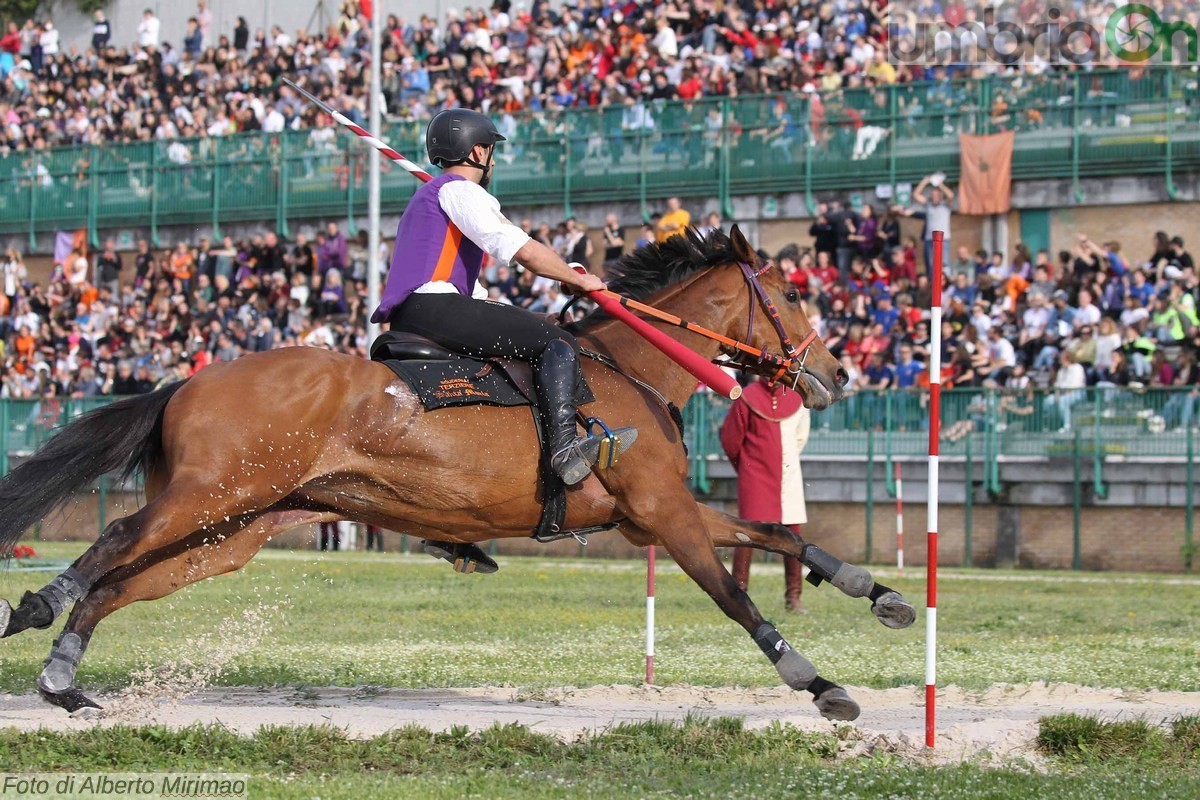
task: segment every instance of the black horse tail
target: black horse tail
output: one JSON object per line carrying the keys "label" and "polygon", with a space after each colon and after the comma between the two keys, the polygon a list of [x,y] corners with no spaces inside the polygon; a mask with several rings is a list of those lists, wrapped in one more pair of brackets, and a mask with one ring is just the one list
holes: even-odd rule
{"label": "black horse tail", "polygon": [[179,381],[147,394],[119,401],[90,411],[61,429],[28,459],[0,479],[0,559],[9,559],[16,543],[26,531],[80,489],[107,473],[120,470],[122,480],[136,472],[153,468],[162,458],[161,426],[164,408],[185,382]]}

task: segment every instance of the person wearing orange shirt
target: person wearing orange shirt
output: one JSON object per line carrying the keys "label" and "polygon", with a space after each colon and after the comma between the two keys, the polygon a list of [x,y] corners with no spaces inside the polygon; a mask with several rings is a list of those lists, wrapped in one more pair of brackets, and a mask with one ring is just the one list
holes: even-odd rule
{"label": "person wearing orange shirt", "polygon": [[691,221],[690,213],[682,208],[678,197],[670,197],[667,202],[668,206],[668,212],[663,214],[657,223],[655,233],[657,242],[661,243],[673,236],[684,234]]}
{"label": "person wearing orange shirt", "polygon": [[23,325],[20,329],[14,343],[17,354],[23,360],[27,360],[31,359],[36,349],[36,339],[31,333],[28,326]]}
{"label": "person wearing orange shirt", "polygon": [[190,284],[193,273],[195,261],[194,256],[186,242],[180,242],[170,259],[170,267],[175,278],[182,281],[184,294],[190,293]]}

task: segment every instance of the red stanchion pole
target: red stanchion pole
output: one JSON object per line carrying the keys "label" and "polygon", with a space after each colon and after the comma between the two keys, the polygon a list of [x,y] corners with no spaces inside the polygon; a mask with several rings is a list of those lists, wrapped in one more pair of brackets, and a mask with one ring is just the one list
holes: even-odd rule
{"label": "red stanchion pole", "polygon": [[932,298],[930,324],[931,343],[929,363],[929,415],[927,537],[928,545],[926,639],[926,691],[925,738],[927,747],[934,748],[936,735],[936,676],[938,485],[940,422],[943,263],[944,231],[932,231],[933,262],[931,269]]}
{"label": "red stanchion pole", "polygon": [[647,586],[646,619],[646,646],[645,683],[649,685],[653,684],[654,674],[655,624],[655,583],[656,561],[656,545],[651,545],[647,552]]}

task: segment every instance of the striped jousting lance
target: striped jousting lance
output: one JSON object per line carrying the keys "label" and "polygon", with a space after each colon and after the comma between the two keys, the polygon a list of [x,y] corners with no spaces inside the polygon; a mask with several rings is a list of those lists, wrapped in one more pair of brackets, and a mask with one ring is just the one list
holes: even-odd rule
{"label": "striped jousting lance", "polygon": [[283,82],[331,117],[340,124],[347,128],[381,152],[385,156],[422,181],[427,182],[431,180],[433,176],[421,169],[418,165],[406,158],[382,141],[324,102],[289,79],[283,78]]}
{"label": "striped jousting lance", "polygon": [[[590,292],[588,296],[608,315],[623,322],[707,386],[731,399],[737,399],[743,390],[736,380],[719,367],[634,315],[627,308],[631,308],[668,323],[714,339],[756,357],[762,357],[762,351],[740,343],[646,305],[606,290]],[[423,182],[432,181],[432,176],[381,140],[289,79],[283,77],[283,82],[342,125],[374,147],[384,155]]]}

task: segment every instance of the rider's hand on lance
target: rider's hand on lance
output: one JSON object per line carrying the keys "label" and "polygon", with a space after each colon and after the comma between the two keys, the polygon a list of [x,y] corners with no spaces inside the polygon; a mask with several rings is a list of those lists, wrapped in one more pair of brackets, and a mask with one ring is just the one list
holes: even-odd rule
{"label": "rider's hand on lance", "polygon": [[571,283],[564,281],[561,288],[565,294],[571,295],[578,291],[585,293],[596,291],[603,291],[607,289],[606,283],[599,277],[587,271],[586,267],[578,262],[571,262],[567,265],[578,275]]}
{"label": "rider's hand on lance", "polygon": [[602,291],[607,288],[606,284],[602,279],[595,275],[584,271],[577,280],[575,288],[587,293],[595,291]]}

